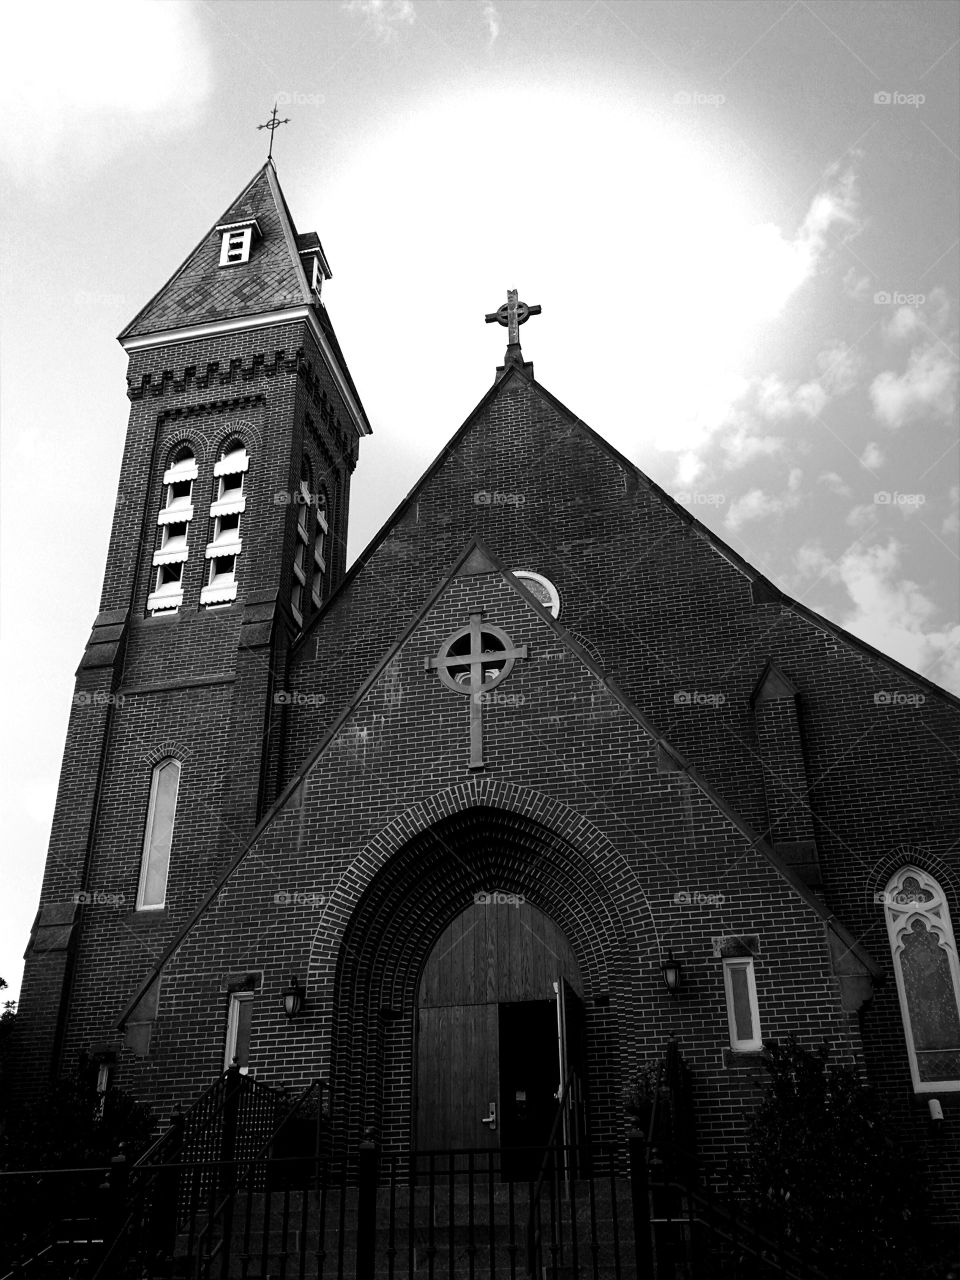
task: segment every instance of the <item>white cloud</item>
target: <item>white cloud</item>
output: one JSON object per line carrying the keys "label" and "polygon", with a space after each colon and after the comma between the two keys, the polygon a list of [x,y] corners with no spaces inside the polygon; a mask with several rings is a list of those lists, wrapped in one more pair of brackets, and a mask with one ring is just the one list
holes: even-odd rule
{"label": "white cloud", "polygon": [[954,485],[949,489],[949,501],[952,509],[945,518],[941,527],[941,532],[946,536],[956,536],[960,531],[960,486]]}
{"label": "white cloud", "polygon": [[905,305],[897,308],[893,315],[884,327],[884,334],[891,341],[902,341],[911,337],[923,328],[919,310],[913,306]]}
{"label": "white cloud", "polygon": [[90,0],[82,4],[31,3],[6,6],[4,10],[4,34],[0,49],[0,156],[19,182],[93,168],[132,143],[147,146],[151,132],[195,127],[194,107],[208,95],[211,87],[210,63],[202,33],[191,5],[174,0],[161,4],[124,0]]}
{"label": "white cloud", "polygon": [[742,424],[723,434],[720,442],[724,457],[725,468],[729,470],[746,464],[758,458],[775,456],[783,451],[787,441],[781,436],[751,434],[747,425]]}
{"label": "white cloud", "polygon": [[960,691],[960,624],[938,626],[936,607],[916,583],[900,576],[901,545],[892,537],[885,545],[849,550],[825,575],[845,587],[852,606],[841,619],[841,625],[877,648],[931,679],[955,691]]}
{"label": "white cloud", "polygon": [[871,383],[870,394],[875,416],[880,423],[892,429],[898,429],[910,421],[925,417],[951,419],[955,410],[958,363],[951,351],[936,339],[930,343],[911,351],[906,371],[901,376],[891,371],[882,371]]}
{"label": "white cloud", "polygon": [[877,443],[869,441],[859,459],[862,465],[870,470],[874,470],[882,466],[885,461],[885,455]]}
{"label": "white cloud", "polygon": [[818,483],[823,484],[826,488],[832,492],[845,497],[849,497],[852,492],[849,486],[845,483],[840,475],[835,472],[825,472],[818,477]]}
{"label": "white cloud", "polygon": [[495,5],[489,1],[484,4],[482,13],[487,26],[489,41],[491,46],[496,40],[500,32],[500,16]]}
{"label": "white cloud", "polygon": [[869,297],[872,291],[871,286],[871,277],[867,275],[859,275],[856,267],[852,266],[845,275],[842,282],[843,290],[846,295],[858,301],[864,301]]}
{"label": "white cloud", "polygon": [[878,509],[876,503],[865,504],[855,505],[848,513],[845,521],[847,525],[861,533],[868,529],[878,521]]}
{"label": "white cloud", "polygon": [[724,522],[727,528],[734,532],[739,531],[746,523],[780,514],[797,506],[800,500],[799,491],[802,480],[802,472],[797,468],[793,468],[788,477],[787,491],[780,496],[771,495],[759,488],[754,488],[731,504],[727,511]]}
{"label": "white cloud", "polygon": [[768,421],[777,422],[796,417],[815,418],[821,413],[828,400],[827,394],[820,382],[814,381],[788,386],[776,375],[770,375],[762,380],[757,388],[756,404],[760,415]]}
{"label": "white cloud", "polygon": [[824,388],[832,395],[845,395],[855,387],[863,365],[863,357],[843,341],[837,341],[830,347],[821,351],[816,358],[816,362],[821,372],[820,381]]}
{"label": "white cloud", "polygon": [[412,0],[345,0],[342,7],[348,12],[358,13],[364,17],[366,27],[380,40],[387,42],[398,38],[398,30],[400,26],[413,24],[417,18]]}

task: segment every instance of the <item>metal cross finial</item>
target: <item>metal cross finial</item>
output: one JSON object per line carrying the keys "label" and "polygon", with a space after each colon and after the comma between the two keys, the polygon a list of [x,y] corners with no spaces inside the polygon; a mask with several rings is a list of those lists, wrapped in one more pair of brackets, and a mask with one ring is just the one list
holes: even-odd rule
{"label": "metal cross finial", "polygon": [[530,316],[541,314],[541,305],[530,306],[518,301],[518,290],[507,290],[507,303],[503,305],[496,311],[485,316],[486,323],[496,322],[508,328],[508,344],[515,345],[519,343],[519,325],[525,323]]}
{"label": "metal cross finial", "polygon": [[270,131],[270,142],[268,152],[268,160],[272,159],[272,149],[275,130],[282,125],[290,122],[289,117],[278,121],[277,114],[277,103],[275,103],[270,120],[263,124],[257,126],[258,130],[267,129]]}

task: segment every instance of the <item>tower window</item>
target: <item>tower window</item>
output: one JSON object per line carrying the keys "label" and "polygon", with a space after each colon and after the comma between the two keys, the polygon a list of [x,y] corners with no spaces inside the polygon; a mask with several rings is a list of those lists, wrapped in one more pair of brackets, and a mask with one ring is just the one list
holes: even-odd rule
{"label": "tower window", "polygon": [[761,1050],[763,1046],[760,1029],[758,1006],[753,957],[724,959],[723,970],[731,1049],[742,1052],[755,1052]]}
{"label": "tower window", "polygon": [[138,910],[157,909],[164,907],[172,840],[181,768],[179,761],[170,758],[161,762],[154,770],[152,780],[136,906]]}
{"label": "tower window", "polygon": [[889,882],[883,900],[914,1090],[918,1093],[960,1091],[960,964],[945,894],[935,879],[914,867],[905,867]]}
{"label": "tower window", "polygon": [[307,557],[310,538],[310,514],[313,501],[310,485],[310,471],[308,461],[304,459],[301,468],[298,493],[298,510],[293,567],[293,580],[291,586],[291,610],[297,625],[302,627],[304,611],[304,601],[307,593],[310,569]]}
{"label": "tower window", "polygon": [[160,545],[153,555],[153,565],[156,570],[153,590],[148,598],[147,607],[154,614],[178,609],[183,599],[182,585],[183,567],[189,555],[188,535],[189,525],[193,518],[193,486],[198,473],[196,458],[189,446],[183,446],[176,454],[172,464],[164,474],[165,502],[158,514],[158,525],[160,529]]}
{"label": "tower window", "polygon": [[312,599],[317,608],[321,605],[325,592],[327,567],[326,554],[326,543],[329,530],[329,517],[326,493],[321,490],[317,496],[317,518],[313,552],[314,568]]}
{"label": "tower window", "polygon": [[259,233],[259,225],[254,218],[238,222],[219,225],[216,229],[221,235],[220,268],[245,263],[249,260],[254,236]]}
{"label": "tower window", "polygon": [[200,603],[207,606],[227,604],[237,597],[237,563],[242,547],[240,532],[241,516],[246,510],[245,477],[249,467],[249,456],[241,442],[234,440],[227,444],[214,468],[216,489],[210,512],[213,522],[213,536],[206,548],[205,557],[209,562],[207,581],[201,592]]}

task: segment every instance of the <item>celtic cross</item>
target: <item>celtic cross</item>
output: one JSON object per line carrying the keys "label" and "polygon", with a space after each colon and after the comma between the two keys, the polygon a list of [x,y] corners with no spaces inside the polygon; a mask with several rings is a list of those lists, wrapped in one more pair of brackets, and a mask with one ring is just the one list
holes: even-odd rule
{"label": "celtic cross", "polygon": [[490,691],[510,674],[516,660],[527,658],[527,645],[514,646],[508,636],[499,628],[483,622],[483,613],[470,612],[468,625],[459,629],[447,638],[436,657],[425,659],[425,670],[436,670],[443,684],[455,692],[470,696],[470,769],[481,769],[484,765],[482,743],[482,706]]}
{"label": "celtic cross", "polygon": [[282,125],[290,122],[289,117],[278,121],[277,103],[275,103],[270,120],[263,124],[257,126],[258,130],[266,129],[270,131],[270,139],[268,153],[268,160],[272,159],[272,148],[276,129]]}
{"label": "celtic cross", "polygon": [[519,326],[527,321],[530,316],[540,314],[542,309],[539,304],[531,306],[518,301],[518,291],[514,289],[507,292],[507,302],[496,311],[485,315],[485,323],[497,323],[508,328],[508,345],[519,345]]}

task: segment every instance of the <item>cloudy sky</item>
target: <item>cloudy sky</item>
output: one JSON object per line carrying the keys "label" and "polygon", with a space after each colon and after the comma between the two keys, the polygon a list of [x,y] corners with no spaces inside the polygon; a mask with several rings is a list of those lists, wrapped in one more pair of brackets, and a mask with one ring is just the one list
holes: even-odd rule
{"label": "cloudy sky", "polygon": [[300,230],[318,230],[335,273],[324,294],[374,428],[352,485],[352,559],[491,384],[504,332],[482,322],[513,286],[544,311],[522,333],[539,380],[788,592],[945,687],[959,692],[957,344],[958,320],[958,6],[929,0],[651,0],[349,0],[345,3],[33,3],[5,8],[0,65],[0,166],[4,193],[2,314],[4,835],[0,881],[0,970],[15,992],[42,872],[75,670],[97,609],[126,421],[125,360],[114,336],[174,269],[264,160],[266,134],[256,130],[276,99],[291,122],[276,134],[277,170]]}

